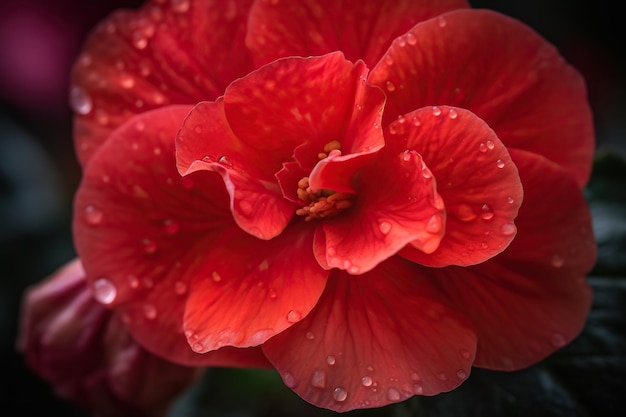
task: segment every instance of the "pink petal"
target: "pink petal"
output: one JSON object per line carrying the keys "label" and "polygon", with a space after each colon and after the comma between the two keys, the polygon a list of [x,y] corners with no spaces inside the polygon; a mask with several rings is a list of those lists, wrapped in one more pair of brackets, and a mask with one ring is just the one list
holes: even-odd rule
{"label": "pink petal", "polygon": [[487,122],[506,146],[530,151],[544,156],[562,166],[576,178],[580,187],[585,183],[590,173],[594,142],[593,122],[587,100],[585,84],[579,73],[565,62],[556,49],[531,29],[518,21],[488,10],[458,10],[418,24],[405,35],[397,39],[371,73],[368,81],[386,90],[388,99],[384,121],[387,125],[400,114],[404,114],[421,107],[444,104],[468,109]]}
{"label": "pink petal", "polygon": [[428,274],[446,291],[452,304],[463,310],[474,323],[478,336],[478,350],[475,365],[485,368],[511,370],[525,368],[543,359],[575,338],[583,327],[590,307],[592,294],[584,278],[595,262],[596,250],[593,238],[589,211],[575,181],[563,169],[541,157],[525,151],[510,151],[520,171],[525,189],[525,199],[517,219],[518,229],[517,237],[502,254],[483,264],[463,269],[454,267],[428,270]]}
{"label": "pink petal", "polygon": [[115,12],[94,29],[73,68],[70,101],[75,113],[75,145],[80,160],[83,165],[106,139],[113,130],[135,115],[170,104],[191,104],[204,100],[212,100],[220,96],[231,81],[249,72],[252,68],[249,56],[243,42],[251,0],[191,0],[182,2],[149,2],[137,11],[124,10]]}
{"label": "pink petal", "polygon": [[215,355],[198,355],[191,350],[183,334],[183,314],[191,280],[197,263],[216,243],[227,229],[236,228],[228,208],[228,196],[220,176],[210,172],[200,172],[181,179],[174,158],[174,136],[190,108],[186,106],[171,106],[136,116],[116,131],[86,165],[83,179],[75,199],[73,228],[76,247],[98,300],[106,305],[124,311],[129,329],[135,338],[150,351],[176,362],[187,364],[250,366],[264,366],[266,362],[258,350],[243,352],[218,351]]}
{"label": "pink petal", "polygon": [[335,272],[316,308],[301,322],[266,342],[263,349],[268,358],[280,373],[286,385],[307,401],[317,406],[342,412],[357,408],[378,407],[403,400],[416,394],[433,395],[454,389],[468,377],[475,350],[475,335],[466,321],[455,312],[431,297],[436,292],[427,281],[422,280],[417,269],[399,258],[393,258],[370,272],[358,277],[352,277],[342,272]]}
{"label": "pink petal", "polygon": [[304,318],[316,304],[325,286],[328,272],[319,267],[311,251],[313,229],[301,222],[292,226],[279,236],[269,241],[260,241],[237,231],[222,238],[220,245],[213,248],[203,256],[202,264],[192,282],[185,312],[185,333],[193,349],[201,353],[217,349],[223,346],[247,347],[259,345]]}
{"label": "pink petal", "polygon": [[[399,119],[388,128],[387,145],[398,150],[407,149],[420,153],[437,182],[437,190],[443,199],[446,209],[446,233],[437,250],[430,254],[409,246],[400,254],[413,261],[427,266],[468,265],[480,263],[496,255],[505,249],[515,236],[513,223],[522,200],[523,193],[517,169],[505,147],[492,130],[483,121],[467,110],[445,106],[423,108],[412,112]],[[507,228],[506,233],[502,233],[503,228]]]}
{"label": "pink petal", "polygon": [[286,1],[267,0],[256,2],[251,11],[246,43],[253,52],[257,63],[264,64],[285,56],[299,56],[322,55],[332,51],[340,50],[344,52],[349,60],[355,62],[362,58],[369,66],[373,66],[380,58],[393,39],[404,33],[417,23],[454,9],[468,7],[467,1],[461,0],[416,1],[404,0],[395,1],[373,0],[353,5],[347,5],[342,2],[327,0]]}
{"label": "pink petal", "polygon": [[203,102],[195,106],[186,119],[177,136],[176,153],[178,168],[183,176],[201,170],[217,172],[221,175],[230,196],[230,209],[239,227],[259,239],[270,239],[281,233],[299,206],[285,199],[274,175],[280,167],[262,152],[244,143],[236,137],[225,119],[221,97],[217,102]]}

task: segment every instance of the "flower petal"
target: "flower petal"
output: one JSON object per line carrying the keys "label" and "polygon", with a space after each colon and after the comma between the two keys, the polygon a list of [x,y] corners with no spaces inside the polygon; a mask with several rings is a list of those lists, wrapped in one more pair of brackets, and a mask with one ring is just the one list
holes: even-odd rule
{"label": "flower petal", "polygon": [[[361,274],[372,269],[381,262],[394,255],[403,247],[409,243],[424,253],[431,253],[437,249],[445,231],[445,215],[443,202],[437,191],[433,175],[423,162],[421,157],[416,151],[396,151],[386,147],[365,165],[353,180],[356,193],[354,197],[355,205],[339,215],[326,219],[317,229],[314,242],[314,251],[320,265],[326,268],[341,268],[352,274]],[[339,167],[343,164],[351,164],[352,160],[336,162],[329,156],[330,166]],[[336,176],[340,168],[329,169],[330,174]],[[319,175],[326,174],[322,170]]]}
{"label": "flower petal", "polygon": [[264,64],[285,56],[300,56],[321,55],[341,49],[352,62],[362,59],[371,67],[378,61],[393,39],[404,33],[417,23],[453,9],[468,7],[466,0],[411,1],[403,0],[391,2],[383,0],[372,0],[355,5],[348,5],[344,2],[328,0],[284,1],[267,0],[256,2],[251,11],[246,43],[253,52],[257,63]]}
{"label": "flower petal", "polygon": [[237,229],[228,209],[228,195],[219,176],[210,172],[200,172],[184,178],[177,173],[174,155],[174,137],[184,117],[190,110],[189,106],[171,106],[136,116],[117,130],[85,166],[84,176],[74,202],[74,236],[75,244],[97,298],[101,303],[121,310],[125,315],[129,329],[138,342],[157,355],[185,364],[249,366],[263,366],[267,363],[258,349],[247,352],[225,350],[206,355],[198,355],[191,350],[183,334],[183,315],[190,282],[199,259],[218,242],[221,234],[231,228]]}
{"label": "flower petal", "polygon": [[596,249],[592,234],[590,214],[585,201],[574,180],[563,169],[543,158],[528,152],[512,150],[511,154],[520,171],[525,189],[525,200],[517,220],[519,228],[517,236],[506,251],[481,265],[465,268],[450,267],[425,271],[447,292],[452,304],[463,310],[466,315],[473,320],[478,336],[478,350],[475,365],[486,368],[509,370],[520,369],[538,362],[569,342],[578,335],[584,324],[590,307],[592,294],[584,278],[595,262]]}
{"label": "flower petal", "polygon": [[287,229],[284,233],[270,241],[261,241],[237,231],[222,238],[220,244],[204,255],[202,263],[192,283],[185,313],[185,333],[193,349],[201,353],[227,346],[246,347],[259,345],[302,319],[314,307],[324,288],[329,272],[320,268],[311,252],[313,229],[301,222]]}
{"label": "flower petal", "polygon": [[445,104],[469,109],[487,122],[506,146],[530,151],[542,155],[564,167],[578,182],[579,186],[584,185],[590,173],[594,142],[593,122],[587,98],[584,80],[576,70],[565,62],[556,49],[528,27],[513,19],[489,10],[458,10],[418,24],[405,35],[395,40],[385,56],[370,74],[369,81],[387,91],[388,99],[384,121],[387,125],[400,114],[404,114],[421,107]]}
{"label": "flower petal", "polygon": [[280,373],[286,385],[307,401],[318,406],[338,411],[382,406],[403,400],[415,394],[432,395],[450,390],[461,384],[469,374],[476,344],[475,336],[468,323],[456,313],[432,297],[430,283],[421,279],[414,265],[395,257],[370,272],[358,277],[352,277],[342,272],[335,272],[316,308],[301,322],[266,342],[263,349],[268,358]]}
{"label": "flower petal", "polygon": [[243,230],[260,239],[270,239],[281,233],[299,206],[285,199],[275,177],[278,168],[266,154],[241,142],[233,133],[225,118],[223,102],[221,98],[214,102],[203,102],[196,105],[185,120],[176,138],[176,156],[179,171],[183,176],[201,170],[218,172],[223,179],[230,196],[230,209],[237,223]]}
{"label": "flower petal", "polygon": [[229,83],[253,69],[243,41],[248,13],[252,0],[188,0],[175,2],[149,2],[137,11],[124,10],[116,12],[96,27],[87,40],[83,51],[73,68],[70,101],[75,113],[75,145],[81,165],[86,162],[112,131],[134,115],[170,104],[191,104],[204,100],[212,100],[221,95]]}
{"label": "flower petal", "polygon": [[[365,83],[367,69],[362,62],[355,64],[345,59],[340,51],[319,57],[299,58],[285,58],[272,63],[235,82],[227,89],[224,98],[226,116],[231,127],[243,143],[256,149],[272,153],[265,158],[272,158],[279,163],[291,160],[295,149],[306,142],[316,156],[331,141],[341,141],[343,153],[354,153],[382,146],[383,142],[380,120],[385,98],[380,90]],[[358,106],[366,106],[367,110],[359,111]],[[275,172],[281,169],[280,163]]]}
{"label": "flower petal", "polygon": [[402,117],[388,127],[387,146],[400,150],[407,149],[419,152],[437,181],[437,190],[443,199],[446,209],[446,233],[437,250],[432,253],[424,253],[423,249],[408,247],[399,253],[408,259],[427,266],[468,265],[480,263],[502,252],[515,236],[514,220],[522,201],[523,193],[517,169],[505,147],[492,130],[483,121],[467,110],[445,106],[418,109]]}

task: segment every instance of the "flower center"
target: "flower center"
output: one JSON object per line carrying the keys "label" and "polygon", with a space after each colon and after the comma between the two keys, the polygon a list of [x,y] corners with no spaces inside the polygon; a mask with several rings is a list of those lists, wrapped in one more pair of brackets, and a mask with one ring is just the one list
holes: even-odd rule
{"label": "flower center", "polygon": [[[314,219],[320,219],[333,216],[350,207],[353,205],[352,194],[323,189],[314,192],[309,185],[309,176],[301,178],[298,184],[297,194],[299,198],[306,205],[296,210],[296,215],[305,216],[305,221],[310,221]],[[322,160],[330,156],[337,156],[341,155],[341,144],[337,141],[332,141],[325,145],[322,152],[318,154],[318,158]]]}

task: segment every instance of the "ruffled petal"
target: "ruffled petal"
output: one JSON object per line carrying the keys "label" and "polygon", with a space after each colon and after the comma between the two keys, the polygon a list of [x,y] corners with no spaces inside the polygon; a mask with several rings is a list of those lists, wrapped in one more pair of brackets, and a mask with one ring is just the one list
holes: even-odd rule
{"label": "ruffled petal", "polygon": [[393,39],[407,31],[417,23],[454,9],[468,7],[467,1],[461,0],[416,1],[402,0],[391,2],[383,0],[375,0],[349,5],[339,1],[325,0],[287,1],[266,0],[256,2],[251,11],[246,43],[253,53],[257,64],[264,64],[285,56],[300,56],[321,55],[341,49],[352,62],[362,59],[371,67],[378,61]]}
{"label": "ruffled petal", "polygon": [[176,138],[176,155],[179,172],[184,175],[203,170],[216,172],[221,175],[230,196],[230,209],[236,222],[243,230],[260,239],[270,239],[281,233],[299,206],[285,199],[274,175],[277,170],[275,162],[264,153],[243,143],[234,135],[225,118],[222,98],[215,102],[204,102],[196,105],[185,120]]}
{"label": "ruffled petal", "polygon": [[[370,270],[408,244],[425,253],[431,253],[437,249],[445,231],[445,215],[443,201],[438,194],[433,176],[419,154],[412,150],[395,151],[386,147],[365,165],[352,180],[355,188],[354,205],[341,214],[327,219],[317,228],[314,243],[314,251],[320,265],[326,268],[341,268],[352,274],[361,274]],[[332,164],[339,167],[352,161],[348,160]],[[330,172],[337,176],[337,167]]]}
{"label": "ruffled petal", "polygon": [[137,116],[117,130],[86,165],[83,178],[75,199],[73,228],[75,244],[96,297],[101,303],[122,311],[133,336],[150,351],[173,361],[186,364],[236,366],[266,366],[266,361],[258,349],[246,352],[222,350],[214,354],[200,355],[192,351],[183,334],[183,314],[191,279],[200,259],[216,245],[223,233],[232,228],[238,229],[228,210],[228,195],[220,177],[216,173],[200,172],[182,179],[177,171],[174,155],[174,137],[190,106],[171,106]]}
{"label": "ruffled petal", "polygon": [[[326,144],[333,141],[341,141],[343,153],[354,153],[382,146],[383,140],[380,122],[385,98],[380,90],[365,83],[367,69],[362,62],[355,64],[345,59],[340,51],[319,57],[297,58],[286,58],[272,63],[235,82],[228,88],[224,97],[226,117],[235,134],[244,144],[267,153],[265,157],[268,162],[273,159],[278,165],[276,172],[281,168],[280,163],[291,160],[295,149],[305,143],[313,157],[321,152]],[[366,106],[367,110],[359,111],[359,106]]]}
{"label": "ruffled petal", "polygon": [[370,272],[358,277],[352,277],[342,272],[335,272],[316,308],[301,322],[266,342],[263,349],[268,358],[280,373],[286,385],[307,401],[317,406],[338,411],[382,406],[403,400],[415,394],[432,395],[451,390],[463,382],[469,375],[476,344],[476,337],[467,321],[432,296],[436,293],[428,281],[423,281],[414,265],[395,257]]}
{"label": "ruffled petal", "polygon": [[315,305],[324,289],[329,272],[319,267],[311,251],[313,229],[301,223],[290,227],[281,235],[270,241],[261,241],[237,231],[222,238],[222,243],[204,255],[202,263],[192,282],[185,312],[185,333],[193,349],[201,353],[217,349],[223,346],[247,347],[260,345],[269,338],[281,332],[306,316]]}
{"label": "ruffled petal", "polygon": [[489,369],[512,370],[524,368],[538,362],[574,339],[582,329],[591,305],[592,293],[584,278],[596,260],[596,248],[592,233],[590,214],[585,201],[575,181],[557,165],[532,153],[512,150],[511,154],[520,171],[525,189],[525,200],[517,220],[518,235],[505,252],[481,265],[465,268],[451,267],[424,271],[447,293],[451,303],[463,311],[474,323],[478,337],[478,349],[475,365]]}
{"label": "ruffled petal", "polygon": [[252,66],[244,41],[248,13],[252,0],[191,0],[174,2],[148,2],[138,11],[122,10],[116,12],[97,26],[87,40],[82,53],[73,67],[70,101],[75,113],[75,144],[79,159],[83,165],[106,139],[112,131],[134,115],[170,104],[192,104],[204,100],[212,100],[220,96],[231,81],[249,72]]}
{"label": "ruffled petal", "polygon": [[418,109],[395,121],[388,129],[387,146],[400,150],[406,149],[420,153],[437,182],[437,190],[443,199],[447,214],[445,235],[436,251],[429,253],[413,244],[399,253],[408,259],[424,265],[437,267],[449,265],[470,265],[480,263],[502,252],[515,237],[515,220],[523,197],[523,192],[517,169],[506,148],[491,129],[483,121],[467,110],[445,106]]}
{"label": "ruffled petal", "polygon": [[576,70],[565,62],[556,49],[523,23],[492,11],[484,10],[458,10],[418,24],[405,35],[398,38],[370,74],[369,81],[386,90],[388,99],[384,120],[386,125],[397,117],[418,108],[435,105],[450,105],[469,109],[487,122],[507,148],[517,148],[540,154],[562,166],[575,178],[580,186],[584,185],[589,177],[594,146],[593,122],[587,98],[584,80]]}

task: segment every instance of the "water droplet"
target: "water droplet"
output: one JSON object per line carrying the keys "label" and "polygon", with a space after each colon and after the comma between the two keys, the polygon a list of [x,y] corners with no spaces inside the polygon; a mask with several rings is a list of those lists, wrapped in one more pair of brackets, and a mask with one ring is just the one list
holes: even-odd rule
{"label": "water droplet", "polygon": [[436,213],[430,219],[426,225],[426,230],[428,233],[435,234],[440,232],[443,224],[442,219],[440,214]]}
{"label": "water droplet", "polygon": [[341,402],[345,401],[348,395],[346,390],[342,387],[336,387],[333,391],[332,395],[335,400],[339,402]]}
{"label": "water droplet", "polygon": [[502,235],[506,236],[510,236],[515,234],[516,232],[516,226],[512,223],[504,223],[501,227],[500,231]]}
{"label": "water droplet", "polygon": [[146,36],[140,31],[134,31],[132,35],[132,42],[134,46],[138,49],[145,49],[148,43],[148,40]]}
{"label": "water droplet", "polygon": [[515,200],[514,199],[513,197],[509,196],[507,197],[507,201],[509,204],[513,204]]}
{"label": "water droplet", "polygon": [[454,215],[460,220],[464,222],[467,222],[475,220],[477,216],[472,207],[466,204],[459,204],[454,211]]}
{"label": "water droplet", "polygon": [[417,38],[412,32],[408,32],[406,36],[406,40],[409,45],[416,45],[417,41]]}
{"label": "water droplet", "polygon": [[294,375],[288,372],[282,375],[283,381],[287,387],[292,388],[295,386],[295,380]]}
{"label": "water droplet", "polygon": [[135,289],[139,287],[139,280],[136,275],[131,274],[129,275],[128,275],[127,279],[130,287]]}
{"label": "water droplet", "polygon": [[560,333],[555,333],[552,337],[551,341],[554,346],[557,347],[563,347],[567,343],[564,335]]}
{"label": "water droplet", "polygon": [[195,342],[191,344],[191,349],[195,352],[200,353],[204,353],[204,348],[205,350],[204,344],[200,342]]}
{"label": "water droplet", "polygon": [[219,157],[217,162],[222,165],[228,168],[232,168],[233,166],[233,165],[228,156],[224,155],[223,155]]}
{"label": "water droplet", "polygon": [[169,235],[173,235],[177,233],[180,229],[180,224],[174,220],[169,219],[164,221],[163,226],[164,232]]}
{"label": "water droplet", "polygon": [[288,312],[287,317],[286,317],[288,322],[293,323],[295,323],[301,320],[302,318],[302,313],[296,310],[292,310]]}
{"label": "water droplet", "polygon": [[171,0],[171,6],[173,11],[177,13],[183,13],[188,11],[190,7],[190,3],[189,0]]}
{"label": "water droplet", "polygon": [[109,279],[105,277],[97,278],[93,283],[93,293],[96,300],[103,304],[110,304],[114,301],[117,296],[117,290],[113,282]]}
{"label": "water droplet", "polygon": [[268,297],[271,299],[276,299],[277,297],[277,293],[275,289],[271,288],[270,290],[269,288]]}
{"label": "water droplet", "polygon": [[383,221],[379,223],[379,229],[382,234],[385,235],[389,233],[392,227],[392,226],[389,222]]}
{"label": "water droplet", "polygon": [[275,334],[275,329],[266,328],[265,329],[261,329],[257,331],[251,335],[252,342],[256,344],[260,344],[264,343],[264,342]]}
{"label": "water droplet", "polygon": [[442,372],[437,374],[437,378],[441,380],[442,381],[446,381],[448,378],[446,374]]}
{"label": "water droplet", "polygon": [[424,391],[423,387],[419,384],[415,384],[414,387],[414,392],[419,395],[422,395]]}
{"label": "water droplet", "polygon": [[439,16],[437,20],[438,26],[442,28],[446,26],[448,24],[443,16]]}
{"label": "water droplet", "polygon": [[558,254],[554,254],[551,260],[551,263],[553,267],[557,268],[561,268],[564,264],[564,258],[560,255],[557,253]]}
{"label": "water droplet", "polygon": [[460,369],[456,372],[456,374],[458,378],[463,380],[464,379],[467,377],[467,373],[464,370]]}
{"label": "water droplet", "polygon": [[490,140],[489,139],[486,143],[486,145],[489,150],[493,150],[495,146],[494,142]]}
{"label": "water droplet", "polygon": [[411,151],[408,149],[403,152],[402,157],[403,161],[407,162],[411,160]]}
{"label": "water droplet", "polygon": [[481,208],[481,218],[485,220],[489,220],[493,219],[494,215],[494,214],[491,208],[487,204],[483,204],[483,205]]}
{"label": "water droplet", "polygon": [[433,106],[432,108],[432,112],[434,116],[438,116],[441,115],[442,111],[441,110],[438,106]]}
{"label": "water droplet", "polygon": [[127,74],[123,74],[119,79],[119,82],[122,87],[128,89],[134,87],[135,83],[135,79],[131,76]]}
{"label": "water droplet", "polygon": [[318,370],[313,373],[311,381],[311,385],[314,387],[323,389],[326,385],[326,376],[325,372],[321,370]]}
{"label": "water droplet", "polygon": [[397,389],[393,388],[389,388],[387,392],[387,399],[390,401],[399,401],[400,399],[400,393]]}
{"label": "water droplet", "polygon": [[347,270],[349,274],[355,275],[359,274],[361,270],[359,266],[355,265],[351,265]]}
{"label": "water droplet", "polygon": [[211,277],[214,283],[215,282],[220,282],[222,279],[221,275],[216,271],[213,271]]}
{"label": "water droplet", "polygon": [[144,253],[149,255],[155,253],[157,249],[157,246],[155,242],[149,239],[146,238],[142,240],[143,250]]}
{"label": "water droplet", "polygon": [[487,152],[488,149],[486,144],[484,143],[480,143],[479,148],[480,152],[483,153]]}
{"label": "water droplet", "polygon": [[369,376],[363,376],[361,380],[362,385],[366,387],[370,387],[372,385],[373,381],[373,379]]}
{"label": "water droplet", "polygon": [[175,290],[176,294],[180,295],[184,295],[187,291],[187,285],[185,282],[181,281],[177,281],[175,284]]}
{"label": "water droplet", "polygon": [[410,378],[414,381],[420,381],[421,379],[418,373],[417,372],[413,372],[410,374]]}
{"label": "water droplet", "polygon": [[69,99],[70,105],[73,111],[78,114],[83,115],[89,114],[93,108],[93,104],[91,98],[85,90],[82,87],[74,85],[70,90]]}
{"label": "water droplet", "polygon": [[152,320],[156,319],[157,315],[157,310],[155,306],[151,304],[145,304],[143,308],[144,312],[144,317],[150,320]]}
{"label": "water droplet", "polygon": [[391,92],[395,91],[396,87],[395,86],[391,81],[387,81],[386,83],[386,87],[389,92]]}
{"label": "water droplet", "polygon": [[239,203],[239,208],[242,214],[246,216],[248,216],[252,213],[253,209],[252,205],[249,201],[245,200],[241,200]]}
{"label": "water droplet", "polygon": [[499,158],[496,162],[496,166],[501,169],[504,168],[505,164],[505,162],[500,159]]}
{"label": "water droplet", "polygon": [[336,358],[334,356],[330,355],[328,355],[326,359],[327,364],[332,366],[333,365],[336,363]]}
{"label": "water droplet", "polygon": [[315,336],[313,332],[309,331],[307,331],[307,333],[305,335],[306,339],[309,340],[314,340],[315,338]]}
{"label": "water droplet", "polygon": [[456,119],[458,116],[458,112],[454,109],[450,109],[449,111],[449,115],[450,119]]}
{"label": "water droplet", "polygon": [[465,349],[461,349],[459,352],[462,358],[466,359],[464,360],[469,360],[471,357],[471,353],[469,350]]}
{"label": "water droplet", "polygon": [[90,205],[89,205],[85,207],[85,218],[86,222],[90,225],[95,226],[101,223],[103,218],[103,213],[99,210],[97,210],[94,206]]}

